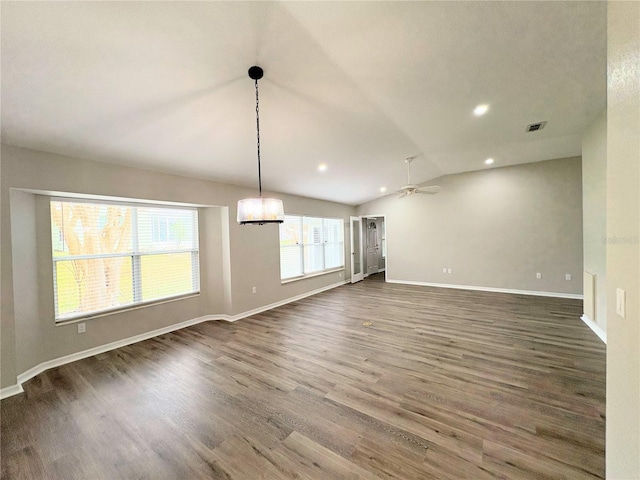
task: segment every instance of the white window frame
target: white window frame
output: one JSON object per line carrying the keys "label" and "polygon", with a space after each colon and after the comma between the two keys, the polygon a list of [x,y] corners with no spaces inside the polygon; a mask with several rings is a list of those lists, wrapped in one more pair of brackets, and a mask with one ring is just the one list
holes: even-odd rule
{"label": "white window frame", "polygon": [[[344,225],[345,219],[338,217],[322,217],[316,216],[291,214],[293,215],[285,215],[285,220],[288,218],[295,218],[299,219],[300,227],[300,237],[301,241],[295,245],[284,245],[280,244],[280,257],[282,260],[282,253],[283,249],[299,248],[299,252],[302,269],[302,274],[291,277],[282,278],[282,264],[280,264],[280,273],[281,283],[283,284],[303,279],[334,272],[345,270],[345,256],[344,252],[345,238],[344,240],[345,230]],[[324,267],[326,264],[326,246],[330,244],[341,245],[341,265],[322,269],[307,273],[305,271],[305,248],[322,245],[322,262]],[[305,219],[322,220],[322,233],[323,237],[321,243],[305,243],[304,238],[304,223]],[[340,242],[329,242],[324,238],[325,232],[325,220],[334,220],[340,222],[341,228],[342,238]]]}
{"label": "white window frame", "polygon": [[[50,208],[52,202],[67,203],[75,203],[105,205],[114,205],[133,208],[132,215],[132,250],[128,252],[105,254],[54,256],[52,250],[55,324],[60,324],[133,309],[196,295],[200,293],[199,226],[199,213],[198,208],[189,206],[170,204],[125,202],[87,198],[50,197]],[[81,312],[76,315],[59,316],[57,288],[57,263],[63,261],[115,257],[132,258],[133,302],[119,306],[87,312]],[[137,208],[144,208],[182,210],[195,211],[195,216],[193,236],[194,240],[194,248],[190,248],[152,251],[138,251],[137,218]],[[141,258],[153,255],[172,254],[177,253],[191,253],[192,278],[193,290],[186,293],[161,297],[146,301],[142,300],[142,291]],[[51,225],[51,218],[48,219]]]}

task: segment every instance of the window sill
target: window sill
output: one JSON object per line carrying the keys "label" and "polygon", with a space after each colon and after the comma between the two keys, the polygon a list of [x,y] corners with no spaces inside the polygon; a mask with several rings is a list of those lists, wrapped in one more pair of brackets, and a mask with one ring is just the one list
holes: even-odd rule
{"label": "window sill", "polygon": [[281,280],[282,285],[290,283],[297,281],[315,277],[327,274],[343,271],[345,270],[345,267],[340,267],[335,269],[320,271],[322,272],[316,272],[306,275],[290,278],[285,280]]}
{"label": "window sill", "polygon": [[196,297],[200,295],[200,292],[196,292],[183,295],[136,304],[98,312],[88,313],[84,315],[69,317],[55,321],[55,326],[63,326],[85,321],[103,317],[127,312],[149,307],[173,302]]}

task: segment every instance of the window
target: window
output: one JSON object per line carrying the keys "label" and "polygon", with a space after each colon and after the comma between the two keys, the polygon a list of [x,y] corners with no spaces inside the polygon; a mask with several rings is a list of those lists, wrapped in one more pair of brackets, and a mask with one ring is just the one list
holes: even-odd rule
{"label": "window", "polygon": [[198,214],[196,208],[182,208],[111,203],[101,203],[51,200],[50,205],[52,237],[55,313],[56,322],[138,304],[199,292]]}
{"label": "window", "polygon": [[344,267],[344,244],[343,219],[311,217],[290,215],[286,215],[284,221],[280,226],[280,252],[281,280],[286,280],[324,272]]}

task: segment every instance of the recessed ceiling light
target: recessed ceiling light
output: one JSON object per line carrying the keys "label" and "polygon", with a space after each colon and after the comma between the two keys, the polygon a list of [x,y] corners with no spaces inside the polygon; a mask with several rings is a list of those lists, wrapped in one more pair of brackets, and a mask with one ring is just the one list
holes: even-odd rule
{"label": "recessed ceiling light", "polygon": [[381,193],[385,193],[387,190],[388,189],[384,186],[383,186],[379,188],[380,192]]}
{"label": "recessed ceiling light", "polygon": [[327,165],[325,163],[321,163],[320,165],[319,163],[318,170],[321,172],[323,172],[327,170]]}
{"label": "recessed ceiling light", "polygon": [[474,115],[479,116],[481,116],[488,112],[489,107],[490,106],[486,104],[482,104],[477,106],[476,106],[473,111]]}
{"label": "recessed ceiling light", "polygon": [[494,159],[493,158],[489,158],[484,161],[484,162],[486,165],[490,165],[494,163]]}

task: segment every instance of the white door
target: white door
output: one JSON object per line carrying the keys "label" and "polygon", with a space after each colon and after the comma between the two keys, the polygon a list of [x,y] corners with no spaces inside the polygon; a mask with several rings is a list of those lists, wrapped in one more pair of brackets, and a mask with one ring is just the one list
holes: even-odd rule
{"label": "white door", "polygon": [[378,273],[379,255],[379,247],[377,223],[374,219],[365,219],[366,227],[366,257],[367,275]]}
{"label": "white door", "polygon": [[358,217],[350,217],[351,251],[351,283],[354,283],[363,280],[364,277],[362,267],[362,250],[361,227],[361,219]]}

